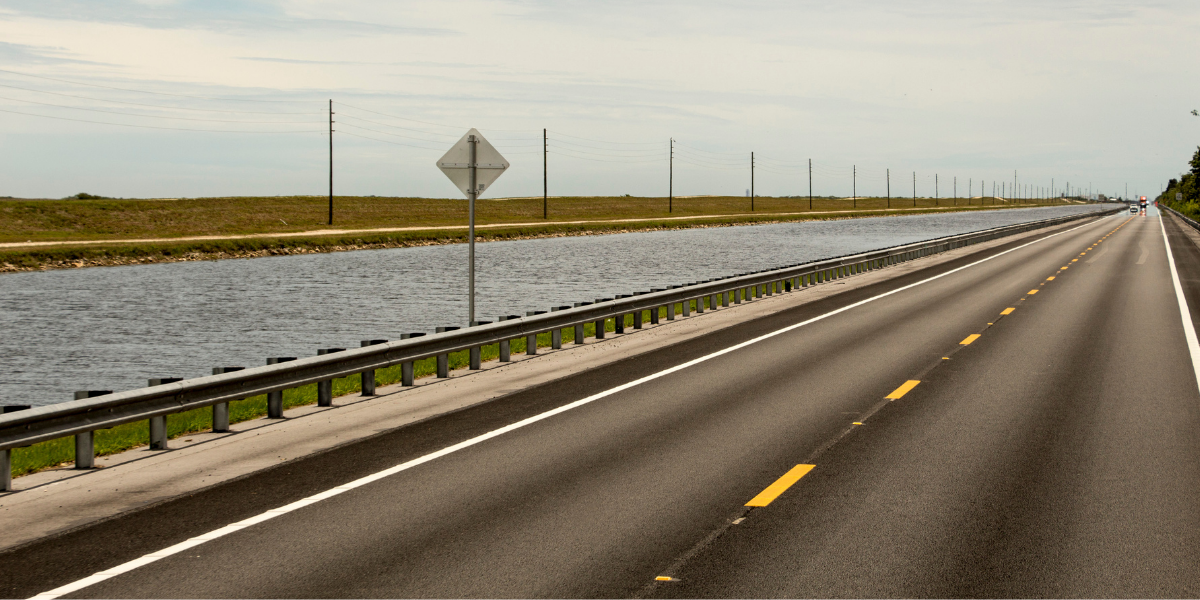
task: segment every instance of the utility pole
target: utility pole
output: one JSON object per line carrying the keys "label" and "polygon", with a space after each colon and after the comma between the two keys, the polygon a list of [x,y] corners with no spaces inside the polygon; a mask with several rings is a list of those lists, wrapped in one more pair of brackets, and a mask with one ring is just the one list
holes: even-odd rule
{"label": "utility pole", "polygon": [[543,216],[544,219],[548,219],[548,162],[547,158],[548,152],[548,140],[547,131],[544,127],[543,132]]}
{"label": "utility pole", "polygon": [[478,141],[475,135],[470,135],[468,139],[469,145],[469,189],[468,193],[469,207],[469,296],[469,325],[473,326],[475,322],[475,211],[475,203],[477,196],[477,147]]}
{"label": "utility pole", "polygon": [[956,207],[957,203],[957,178],[958,177],[954,176],[953,183],[953,192],[954,204]]}
{"label": "utility pole", "polygon": [[1017,172],[1018,171],[1014,170],[1014,181],[1013,196],[1015,197],[1019,197],[1019,195],[1017,189]]}
{"label": "utility pole", "polygon": [[935,205],[938,198],[939,200],[940,198],[940,194],[938,190],[939,181],[938,176],[939,178],[938,174],[935,173]]}
{"label": "utility pole", "polygon": [[852,200],[853,204],[852,207],[856,209],[856,203],[857,199],[856,192],[856,165],[852,165]]}
{"label": "utility pole", "polygon": [[915,170],[913,173],[913,207],[916,207],[916,183]]}
{"label": "utility pole", "polygon": [[812,163],[811,158],[808,161],[808,168],[809,190],[809,208],[810,212],[813,208],[812,197]]}
{"label": "utility pole", "polygon": [[751,158],[750,164],[751,170],[751,210],[753,213],[754,209],[755,190],[754,185],[754,153],[752,150],[750,158]]}
{"label": "utility pole", "polygon": [[328,219],[328,225],[333,225],[333,134],[333,123],[332,98],[329,101],[329,196]]}
{"label": "utility pole", "polygon": [[890,208],[890,168],[887,169],[887,208],[891,209]]}
{"label": "utility pole", "polygon": [[673,138],[670,138],[670,147],[669,170],[669,213],[673,212]]}
{"label": "utility pole", "polygon": [[968,205],[972,204],[971,203],[971,199],[973,195],[973,179],[969,178],[968,202]]}

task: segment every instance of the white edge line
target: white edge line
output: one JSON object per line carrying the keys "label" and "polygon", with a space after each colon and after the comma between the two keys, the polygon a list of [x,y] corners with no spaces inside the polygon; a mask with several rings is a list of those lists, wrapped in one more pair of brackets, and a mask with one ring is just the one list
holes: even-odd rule
{"label": "white edge line", "polygon": [[1190,313],[1187,301],[1184,295],[1169,241],[1165,228],[1164,219],[1160,211],[1159,219],[1173,284],[1179,308],[1185,336],[1198,388],[1200,391],[1200,344],[1197,339],[1197,334]]}
{"label": "white edge line", "polygon": [[[33,599],[55,599],[212,540],[332,497],[423,464],[606,397],[682,370],[866,304],[936,280],[1054,237],[1094,224],[1092,222],[1045,236],[991,256],[905,286],[877,295],[698,358],[522,420],[398,465],[229,525],[133,560],[74,582],[37,595]],[[1195,333],[1188,323],[1194,364],[1200,348],[1196,346]],[[1178,282],[1176,277],[1176,291],[1181,294]],[[1200,382],[1200,369],[1196,374]]]}

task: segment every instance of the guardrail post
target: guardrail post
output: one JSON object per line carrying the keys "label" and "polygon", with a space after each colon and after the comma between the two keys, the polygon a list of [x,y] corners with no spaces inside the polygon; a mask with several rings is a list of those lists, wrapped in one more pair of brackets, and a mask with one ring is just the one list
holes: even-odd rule
{"label": "guardrail post", "polygon": [[[573,340],[573,344],[580,345],[584,343],[585,335],[585,325],[582,323],[574,325]],[[582,301],[578,302],[574,302],[573,307],[587,306],[592,305],[592,302]]]}
{"label": "guardrail post", "polygon": [[[267,397],[268,418],[273,419],[278,419],[283,418],[283,391],[280,390],[272,392],[268,392]],[[266,360],[268,365],[279,364],[296,360],[296,357],[271,357]]]}
{"label": "guardrail post", "polygon": [[[436,356],[436,376],[439,378],[449,378],[449,370],[448,353],[443,353]],[[456,326],[435,327],[435,333],[441,333],[461,329]]]}
{"label": "guardrail post", "polygon": [[[0,450],[0,492],[6,492],[13,491],[11,474],[12,470],[11,463],[11,449]],[[12,412],[31,409],[31,405],[0,405],[0,414],[4,414]],[[89,452],[87,455],[90,461],[95,452]],[[91,432],[87,432],[89,441],[91,438]],[[90,463],[87,467],[79,467],[77,464],[77,468],[90,468]]]}
{"label": "guardrail post", "polygon": [[[361,374],[361,396],[374,396],[376,388],[375,369],[364,370]],[[389,340],[383,339],[370,339],[368,340],[361,340],[360,347],[366,347],[385,343]]]}
{"label": "guardrail post", "polygon": [[704,296],[700,296],[695,298],[696,314],[702,314],[705,310],[705,304],[704,300],[705,300]]}
{"label": "guardrail post", "polygon": [[[225,433],[229,432],[230,423],[229,410],[229,401],[212,405],[212,421],[214,433]],[[244,370],[244,367],[238,366],[233,367],[217,367],[212,369],[212,374],[216,375]]]}
{"label": "guardrail post", "polygon": [[[660,306],[654,306],[650,311],[650,325],[656,325],[660,323]],[[666,291],[666,288],[651,288],[651,293]]]}
{"label": "guardrail post", "polygon": [[[470,348],[469,349],[469,370],[481,370],[481,354],[482,346],[475,346]],[[471,327],[491,324],[491,321],[483,321],[477,320],[470,323]]]}
{"label": "guardrail post", "polygon": [[[402,376],[401,386],[414,386],[414,361],[401,362]],[[402,333],[399,339],[403,340],[426,336],[425,332]]]}
{"label": "guardrail post", "polygon": [[[625,314],[621,314],[614,317],[614,332],[617,334],[623,334],[625,330]],[[617,299],[622,299],[632,297],[632,294],[619,294],[614,297]]]}
{"label": "guardrail post", "polygon": [[[562,345],[562,328],[554,328],[551,332],[552,349],[561,349]],[[557,306],[551,308],[551,312],[565,310],[571,308],[570,306]]]}
{"label": "guardrail post", "polygon": [[[75,469],[89,469],[94,467],[94,431],[88,431],[75,434]],[[88,390],[74,392],[74,399],[79,400],[111,394],[112,390]]]}
{"label": "guardrail post", "polygon": [[[166,414],[149,418],[149,450],[168,450],[167,418]],[[148,380],[148,386],[157,386],[182,381],[182,378],[153,378]]]}
{"label": "guardrail post", "polygon": [[[595,330],[595,336],[597,340],[605,339],[606,329],[607,318],[597,320],[594,324]],[[596,298],[594,302],[598,304],[601,303],[611,301],[613,298]]]}
{"label": "guardrail post", "polygon": [[[527,335],[526,340],[527,344],[526,355],[537,355],[537,333]],[[533,316],[547,313],[545,311],[527,311],[525,316]]]}
{"label": "guardrail post", "polygon": [[[511,362],[511,339],[506,339],[499,342],[498,347],[500,362]],[[497,322],[501,322],[521,318],[517,315],[502,315],[497,318]]]}
{"label": "guardrail post", "polygon": [[[317,403],[319,407],[331,407],[333,404],[332,385],[333,379],[328,379],[317,382]],[[322,348],[317,351],[318,356],[345,351],[345,348]]]}

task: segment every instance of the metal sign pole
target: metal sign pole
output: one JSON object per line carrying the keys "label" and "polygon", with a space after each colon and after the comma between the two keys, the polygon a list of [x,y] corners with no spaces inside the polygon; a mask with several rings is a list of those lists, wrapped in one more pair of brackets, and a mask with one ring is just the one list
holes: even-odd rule
{"label": "metal sign pole", "polygon": [[469,315],[468,325],[473,325],[475,321],[475,203],[477,195],[477,141],[475,136],[471,135],[468,139],[469,145],[469,190],[468,194],[469,208]]}

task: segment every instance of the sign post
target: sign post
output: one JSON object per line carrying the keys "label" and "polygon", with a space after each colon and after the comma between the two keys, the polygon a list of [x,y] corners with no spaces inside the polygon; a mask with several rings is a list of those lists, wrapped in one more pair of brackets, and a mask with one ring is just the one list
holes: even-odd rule
{"label": "sign post", "polygon": [[499,177],[511,164],[473,127],[437,162],[437,166],[467,197],[469,206],[468,237],[468,253],[469,257],[468,282],[468,325],[475,325],[475,202],[479,195]]}

